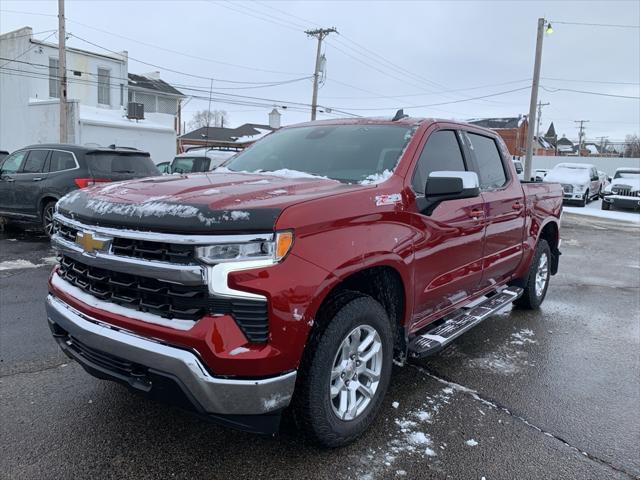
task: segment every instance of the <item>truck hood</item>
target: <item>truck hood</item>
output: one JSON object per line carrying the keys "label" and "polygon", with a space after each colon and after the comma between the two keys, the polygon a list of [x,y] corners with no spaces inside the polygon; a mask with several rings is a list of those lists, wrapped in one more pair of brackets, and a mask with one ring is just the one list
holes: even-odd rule
{"label": "truck hood", "polygon": [[243,232],[247,233],[273,231],[276,220],[282,210],[288,206],[315,198],[333,195],[365,187],[345,184],[334,180],[286,171],[282,175],[227,172],[184,175],[173,175],[121,182],[74,191],[61,199],[57,204],[58,212],[66,216],[88,224],[130,229],[177,233]]}
{"label": "truck hood", "polygon": [[584,185],[590,183],[590,177],[587,170],[579,169],[553,169],[544,177],[544,182],[557,183],[575,185]]}

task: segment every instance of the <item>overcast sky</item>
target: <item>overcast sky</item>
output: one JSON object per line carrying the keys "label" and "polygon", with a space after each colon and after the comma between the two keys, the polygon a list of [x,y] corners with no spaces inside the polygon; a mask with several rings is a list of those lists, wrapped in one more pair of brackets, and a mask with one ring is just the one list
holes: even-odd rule
{"label": "overcast sky", "polygon": [[[195,110],[208,109],[209,78],[215,78],[212,109],[226,109],[234,126],[246,122],[267,123],[267,114],[274,105],[291,105],[282,112],[284,125],[309,120],[309,111],[295,111],[290,102],[311,103],[311,79],[315,59],[316,41],[303,33],[304,28],[336,27],[339,33],[330,35],[323,49],[327,59],[326,80],[319,93],[320,105],[360,115],[392,115],[399,106],[412,115],[465,119],[481,117],[512,116],[528,113],[533,66],[537,17],[550,19],[555,33],[544,36],[542,84],[547,90],[566,89],[632,97],[622,98],[563,91],[540,91],[540,99],[551,104],[543,109],[542,130],[553,120],[558,134],[577,138],[576,120],[586,119],[587,139],[608,136],[610,140],[622,140],[626,134],[640,132],[640,29],[561,24],[565,22],[640,25],[640,1],[510,1],[496,2],[474,1],[374,1],[126,1],[66,0],[67,31],[110,50],[129,51],[131,74],[160,70],[161,77],[186,93],[206,98],[188,100],[184,117],[187,121]],[[0,1],[0,32],[6,32],[28,25],[38,32],[57,28],[57,1]],[[265,101],[229,96],[237,103],[257,102],[265,106],[220,103],[221,93],[261,98]],[[100,49],[72,36],[67,45],[96,51]],[[522,89],[476,101],[471,98]],[[275,87],[263,84],[303,79]],[[342,115],[334,110],[318,118]]]}

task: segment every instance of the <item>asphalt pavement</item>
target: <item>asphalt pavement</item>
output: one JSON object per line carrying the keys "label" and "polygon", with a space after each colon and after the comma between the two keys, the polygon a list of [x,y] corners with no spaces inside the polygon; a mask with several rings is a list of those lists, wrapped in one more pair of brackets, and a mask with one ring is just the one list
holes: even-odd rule
{"label": "asphalt pavement", "polygon": [[43,303],[53,255],[45,239],[33,232],[10,230],[0,235],[0,479],[110,478],[127,479],[163,478],[242,479],[352,478],[356,479],[431,478],[476,479],[618,479],[640,478],[640,228],[631,224],[567,215],[563,216],[561,272],[552,279],[547,299],[539,312],[512,310],[493,316],[469,332],[438,355],[404,367],[396,367],[382,412],[372,428],[357,443],[338,450],[323,450],[304,443],[289,421],[277,437],[263,437],[230,430],[206,422],[186,412],[139,397],[117,384],[94,379],[63,355],[49,335]]}

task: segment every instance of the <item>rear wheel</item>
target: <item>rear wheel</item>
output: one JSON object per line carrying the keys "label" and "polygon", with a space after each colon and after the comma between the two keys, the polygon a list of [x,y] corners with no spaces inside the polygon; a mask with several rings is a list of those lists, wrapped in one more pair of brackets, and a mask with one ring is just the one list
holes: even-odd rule
{"label": "rear wheel", "polygon": [[545,298],[549,283],[550,277],[551,253],[549,245],[545,240],[541,239],[538,243],[530,266],[523,295],[513,303],[519,307],[527,309],[538,309]]}
{"label": "rear wheel", "polygon": [[45,204],[42,211],[42,226],[45,233],[48,237],[51,237],[53,233],[53,219],[55,211],[55,207],[56,203],[55,201],[50,201]]}
{"label": "rear wheel", "polygon": [[393,347],[393,334],[387,313],[379,303],[369,296],[355,294],[337,309],[323,333],[312,341],[300,372],[293,405],[294,416],[299,426],[308,437],[325,447],[336,447],[348,444],[361,435],[372,423],[380,408],[389,383],[392,365]]}

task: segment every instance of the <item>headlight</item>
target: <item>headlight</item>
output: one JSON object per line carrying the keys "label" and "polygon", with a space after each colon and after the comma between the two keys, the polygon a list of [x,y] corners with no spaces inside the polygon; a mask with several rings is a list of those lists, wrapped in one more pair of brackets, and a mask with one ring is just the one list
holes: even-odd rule
{"label": "headlight", "polygon": [[234,243],[200,246],[196,248],[196,257],[207,264],[215,264],[227,262],[232,262],[252,260],[270,260],[277,262],[283,259],[289,251],[293,243],[293,232],[289,231],[277,232],[272,240],[259,240],[240,243]]}
{"label": "headlight", "polygon": [[578,185],[577,188],[580,191],[585,191],[588,187],[588,185]]}

